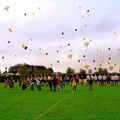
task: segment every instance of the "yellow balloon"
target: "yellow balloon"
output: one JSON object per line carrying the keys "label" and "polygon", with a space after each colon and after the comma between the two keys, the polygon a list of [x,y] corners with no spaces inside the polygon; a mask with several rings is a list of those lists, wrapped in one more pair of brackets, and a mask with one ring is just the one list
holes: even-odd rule
{"label": "yellow balloon", "polygon": [[87,69],[89,68],[89,65],[85,65],[84,68]]}
{"label": "yellow balloon", "polygon": [[9,28],[8,30],[9,32],[13,32],[12,28]]}
{"label": "yellow balloon", "polygon": [[109,69],[111,72],[113,70],[113,66],[110,66]]}
{"label": "yellow balloon", "polygon": [[27,46],[24,44],[22,44],[22,48],[25,48]]}
{"label": "yellow balloon", "polygon": [[11,8],[9,6],[5,6],[4,10],[5,9],[7,11]]}
{"label": "yellow balloon", "polygon": [[73,55],[71,53],[70,55],[69,53],[68,58],[72,59]]}
{"label": "yellow balloon", "polygon": [[89,46],[89,42],[85,42],[84,44],[87,48]]}

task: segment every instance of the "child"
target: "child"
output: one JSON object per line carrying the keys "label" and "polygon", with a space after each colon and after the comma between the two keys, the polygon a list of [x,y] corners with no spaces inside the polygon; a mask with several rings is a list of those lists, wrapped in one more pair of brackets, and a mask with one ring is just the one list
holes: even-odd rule
{"label": "child", "polygon": [[40,92],[41,88],[40,83],[41,85],[39,77],[36,77],[36,83],[38,92],[39,90]]}
{"label": "child", "polygon": [[88,82],[89,86],[89,90],[92,91],[93,89],[93,78],[94,77],[90,76],[90,80]]}
{"label": "child", "polygon": [[21,85],[23,91],[24,90],[27,88],[27,84],[26,80],[24,80]]}
{"label": "child", "polygon": [[77,84],[75,78],[74,80],[74,76],[72,79],[72,83],[73,91],[76,91]]}
{"label": "child", "polygon": [[48,82],[50,89],[51,92],[52,90],[52,83],[53,85],[52,81],[52,77],[50,76],[48,76]]}
{"label": "child", "polygon": [[64,84],[62,77],[61,75],[60,78],[60,84],[61,92],[63,92]]}

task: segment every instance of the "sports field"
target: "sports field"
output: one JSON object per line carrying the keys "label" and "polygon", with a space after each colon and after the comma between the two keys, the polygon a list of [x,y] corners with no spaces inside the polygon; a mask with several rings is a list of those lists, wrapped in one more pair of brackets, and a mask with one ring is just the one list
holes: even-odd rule
{"label": "sports field", "polygon": [[0,120],[120,120],[120,86],[116,87],[110,86],[102,87],[95,87],[93,91],[89,91],[87,87],[85,86],[77,88],[77,92],[73,92],[71,87],[67,86],[65,88],[63,93],[59,92],[50,92],[48,87],[43,87],[42,91],[38,92],[37,90],[33,91],[29,89],[23,91],[16,85],[14,90],[10,90],[10,89],[6,90],[3,85],[4,84],[0,84]]}

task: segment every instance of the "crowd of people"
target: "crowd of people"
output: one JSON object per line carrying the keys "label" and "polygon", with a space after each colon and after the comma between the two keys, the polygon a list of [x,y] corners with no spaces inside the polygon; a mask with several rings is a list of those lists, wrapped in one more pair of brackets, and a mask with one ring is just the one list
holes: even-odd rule
{"label": "crowd of people", "polygon": [[[36,87],[38,91],[41,91],[43,86],[45,85],[49,86],[51,92],[52,91],[63,91],[64,87],[67,85],[73,86],[72,87],[73,91],[77,91],[76,90],[78,86],[83,86],[85,84],[87,86],[89,86],[89,90],[93,90],[93,86],[104,86],[109,85],[114,86],[118,86],[118,84],[120,80],[120,76],[116,74],[114,75],[97,75],[93,74],[93,75],[80,76],[78,74],[71,76],[65,75],[67,76],[63,76],[60,74],[58,75],[39,75],[41,76],[34,75],[34,76],[32,75],[25,78],[20,79],[19,81],[19,85],[22,89],[23,90],[27,89],[29,86],[32,91],[36,88],[34,87]],[[13,78],[9,79],[6,79],[5,82],[5,88],[7,89],[9,86],[12,90],[14,87],[14,82]]]}

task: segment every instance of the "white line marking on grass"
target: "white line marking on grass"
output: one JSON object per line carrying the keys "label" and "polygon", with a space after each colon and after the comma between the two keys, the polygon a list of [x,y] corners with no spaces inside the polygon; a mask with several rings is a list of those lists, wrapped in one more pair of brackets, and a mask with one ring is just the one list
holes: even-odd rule
{"label": "white line marking on grass", "polygon": [[59,104],[66,99],[71,95],[71,93],[69,94],[54,104],[54,105],[47,109],[48,110],[44,112],[36,117],[34,120],[38,120],[39,119],[51,111]]}

